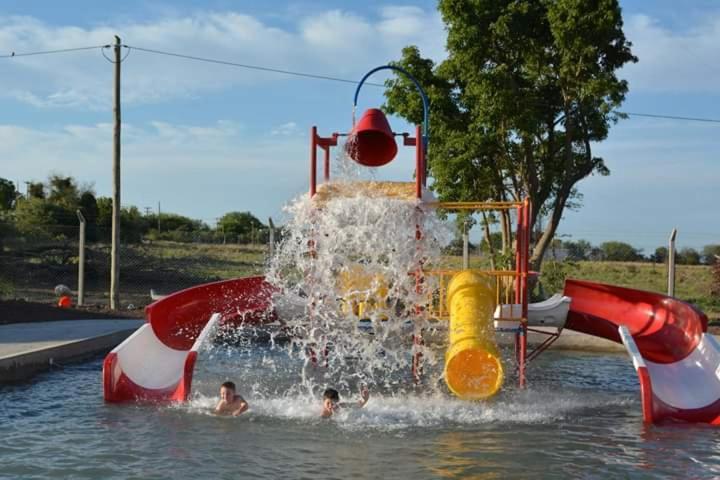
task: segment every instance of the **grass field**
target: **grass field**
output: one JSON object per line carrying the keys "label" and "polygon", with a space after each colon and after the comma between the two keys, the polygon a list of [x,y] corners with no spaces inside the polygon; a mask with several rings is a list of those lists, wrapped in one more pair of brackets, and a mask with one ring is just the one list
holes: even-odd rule
{"label": "grass field", "polygon": [[[262,274],[266,265],[267,245],[201,244],[156,241],[123,247],[121,251],[121,290],[124,303],[131,302],[138,307],[150,302],[149,289],[153,288],[162,294],[210,281]],[[53,302],[52,290],[57,283],[64,283],[76,290],[77,268],[77,245],[66,244],[61,248],[57,246],[15,250],[5,249],[0,260],[0,280],[10,285],[0,289],[0,296],[46,302]],[[544,262],[540,278],[540,287],[533,292],[535,300],[562,291],[564,278],[574,278],[663,293],[668,289],[666,265],[647,263],[603,262],[549,262]],[[676,297],[696,305],[713,319],[720,320],[720,297],[711,295],[712,276],[710,267],[678,265],[676,271]],[[105,245],[91,245],[87,254],[86,280],[88,294],[95,303],[107,303],[107,292],[109,288],[109,247]],[[458,268],[461,264],[461,257],[447,256],[442,258],[441,267]],[[471,268],[482,268],[479,257],[471,257]]]}
{"label": "grass field", "polygon": [[[667,293],[667,266],[663,264],[632,262],[599,262],[591,261],[569,262],[571,261],[559,262],[545,261],[542,266],[539,285],[533,293],[533,298],[537,300],[562,291],[565,279],[569,278],[592,281],[660,293]],[[706,313],[711,319],[720,320],[720,297],[712,294],[712,276],[711,267],[705,266],[676,265],[675,297],[695,305]],[[458,268],[462,261],[461,257],[449,256],[443,258],[442,265],[449,268]],[[488,268],[476,258],[471,258],[470,268]]]}

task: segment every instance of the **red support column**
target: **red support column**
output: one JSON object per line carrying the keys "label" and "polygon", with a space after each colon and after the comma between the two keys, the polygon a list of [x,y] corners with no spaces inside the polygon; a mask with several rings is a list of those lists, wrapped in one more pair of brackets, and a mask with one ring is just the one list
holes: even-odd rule
{"label": "red support column", "polygon": [[422,331],[418,332],[420,333],[413,334],[413,352],[412,371],[413,379],[415,383],[419,383],[421,378],[422,372],[422,349],[424,345],[424,341]]}
{"label": "red support column", "polygon": [[316,193],[317,183],[317,150],[316,152],[317,144],[317,127],[313,126],[311,129],[311,143],[310,166],[310,195],[311,199]]}
{"label": "red support column", "polygon": [[330,147],[329,145],[325,147],[324,148],[324,182],[329,182],[330,176]]}
{"label": "red support column", "polygon": [[522,317],[520,343],[519,373],[520,387],[522,388],[526,387],[525,369],[527,346],[527,329],[528,307],[529,294],[528,290],[529,262],[530,224],[530,203],[528,199],[525,199],[522,208],[522,238],[523,236],[521,259],[521,293]]}
{"label": "red support column", "polygon": [[522,217],[523,213],[522,208],[517,208],[517,212],[518,218],[517,217],[516,237],[515,241],[516,245],[516,253],[515,257],[516,265],[515,274],[516,272],[515,281],[515,303],[517,304],[521,303],[520,300],[521,283],[520,276],[521,272],[522,238]]}

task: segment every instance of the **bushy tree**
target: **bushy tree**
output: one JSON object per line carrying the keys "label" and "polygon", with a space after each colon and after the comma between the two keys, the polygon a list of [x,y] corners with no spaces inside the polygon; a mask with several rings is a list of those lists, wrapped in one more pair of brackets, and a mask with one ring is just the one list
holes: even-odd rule
{"label": "bushy tree", "polygon": [[[431,136],[428,157],[432,185],[442,200],[457,201],[482,200],[517,200],[528,195],[534,206],[530,225],[534,227],[539,215],[547,216],[548,222],[532,251],[533,268],[537,269],[557,229],[565,208],[578,205],[577,183],[589,175],[609,173],[602,158],[593,155],[592,144],[606,139],[611,124],[621,117],[615,110],[623,101],[629,86],[615,74],[626,63],[636,61],[622,30],[621,10],[616,0],[440,0],[439,9],[447,29],[447,59],[437,66],[414,46],[405,47],[397,64],[412,73],[426,90],[431,102]],[[422,106],[413,83],[401,76],[387,82],[385,110],[417,123],[422,122]],[[505,250],[509,247],[510,217],[504,214],[501,219]]]}
{"label": "bushy tree", "polygon": [[568,260],[577,261],[588,260],[593,247],[588,241],[584,240],[578,240],[577,242],[569,241],[563,242],[563,246],[567,253]]}
{"label": "bushy tree", "polygon": [[623,242],[615,241],[608,241],[610,242],[605,242],[600,245],[605,260],[612,261],[637,261],[643,258],[640,250],[636,249],[631,245]]}
{"label": "bushy tree", "polygon": [[654,253],[651,257],[651,260],[657,263],[663,263],[667,261],[668,255],[668,248],[666,247],[659,247],[657,248],[656,248]]}
{"label": "bushy tree", "polygon": [[30,182],[27,186],[27,198],[37,198],[44,199],[46,198],[45,187],[42,182]]}
{"label": "bushy tree", "polygon": [[678,252],[676,258],[677,263],[689,265],[699,265],[701,258],[699,253],[695,248],[685,247]]}
{"label": "bushy tree", "polygon": [[15,202],[17,198],[18,194],[14,183],[6,179],[0,177],[0,211],[5,211],[10,210],[15,207]]}
{"label": "bushy tree", "polygon": [[69,212],[64,208],[54,204],[42,198],[31,198],[18,201],[15,211],[14,216],[16,226],[20,233],[36,236],[51,236],[60,233],[64,233],[63,227],[68,227],[73,225],[77,225],[77,220],[73,219],[74,213]]}
{"label": "bushy tree", "polygon": [[703,247],[702,254],[702,263],[709,265],[714,265],[716,262],[716,257],[720,257],[720,244],[710,244],[712,245],[707,245]]}
{"label": "bushy tree", "polygon": [[71,176],[66,177],[56,174],[52,174],[48,179],[47,185],[49,193],[46,199],[51,203],[61,207],[69,211],[73,211],[79,206],[80,192],[76,180]]}
{"label": "bushy tree", "polygon": [[220,218],[217,224],[217,230],[220,230],[226,237],[235,239],[240,238],[248,238],[252,231],[257,231],[261,229],[265,229],[264,225],[254,216],[249,212],[231,212],[227,213]]}

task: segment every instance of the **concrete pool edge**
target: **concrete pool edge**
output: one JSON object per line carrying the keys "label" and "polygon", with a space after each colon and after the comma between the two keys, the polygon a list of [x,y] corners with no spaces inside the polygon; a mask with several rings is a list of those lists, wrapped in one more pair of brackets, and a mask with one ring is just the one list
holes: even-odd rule
{"label": "concrete pool edge", "polygon": [[[79,362],[110,351],[129,336],[144,322],[137,319],[117,320],[79,320],[74,322],[94,323],[92,330],[99,330],[94,333],[78,335],[73,338],[61,338],[68,335],[59,334],[57,338],[52,338],[53,329],[58,329],[65,322],[43,322],[47,325],[33,324],[36,330],[46,327],[46,338],[23,338],[22,332],[11,332],[15,335],[2,335],[0,342],[0,384],[18,383],[29,380],[37,374],[65,364]],[[30,324],[11,324],[16,331],[20,325],[32,325]],[[0,327],[0,333],[8,333],[1,330],[9,325]]]}

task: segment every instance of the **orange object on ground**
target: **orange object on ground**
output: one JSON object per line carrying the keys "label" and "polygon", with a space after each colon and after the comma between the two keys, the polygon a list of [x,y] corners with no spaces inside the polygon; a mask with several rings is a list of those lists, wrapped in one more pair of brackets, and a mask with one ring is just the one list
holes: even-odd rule
{"label": "orange object on ground", "polygon": [[61,308],[68,308],[72,307],[72,300],[70,296],[64,295],[59,298],[57,306]]}

